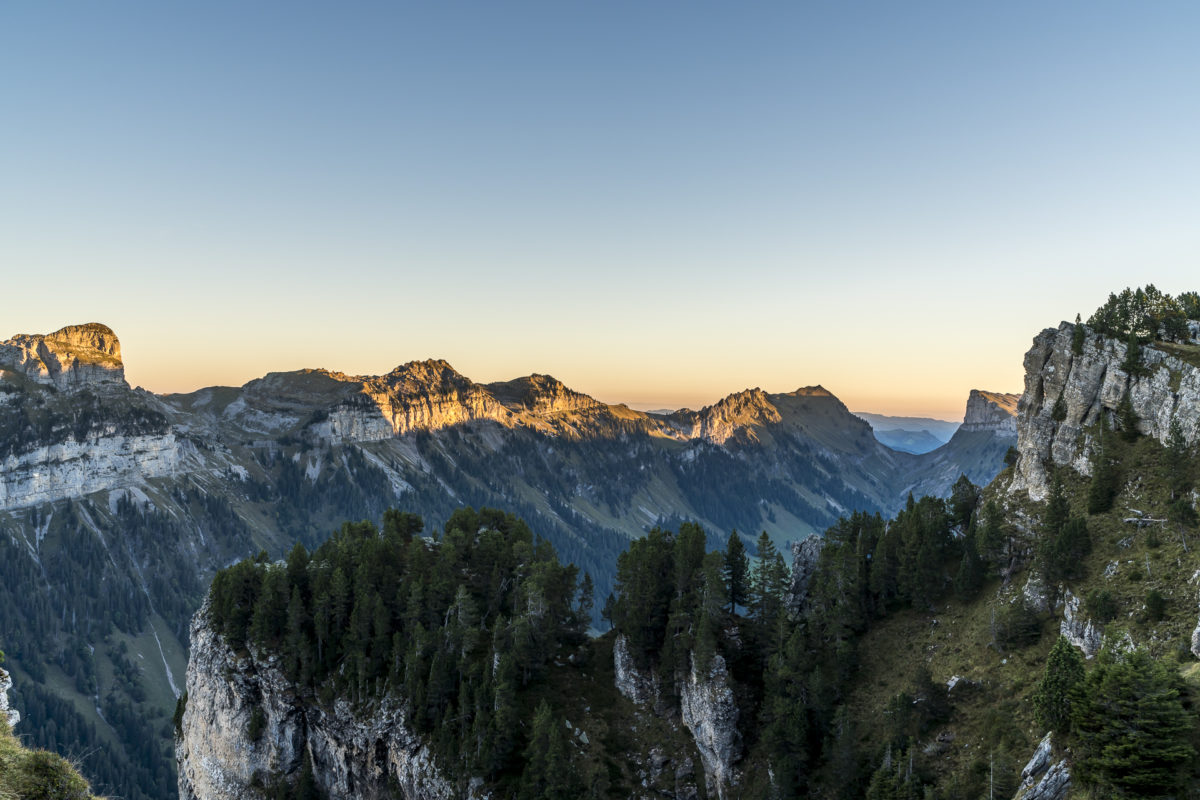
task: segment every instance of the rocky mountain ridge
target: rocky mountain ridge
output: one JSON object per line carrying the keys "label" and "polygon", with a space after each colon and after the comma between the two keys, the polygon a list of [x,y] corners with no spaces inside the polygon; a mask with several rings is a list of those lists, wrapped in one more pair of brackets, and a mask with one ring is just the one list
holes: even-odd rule
{"label": "rocky mountain ridge", "polygon": [[[731,531],[767,530],[780,546],[823,530],[850,509],[891,511],[900,505],[916,474],[930,476],[916,488],[945,493],[959,473],[946,453],[933,457],[897,453],[874,441],[870,428],[821,386],[777,394],[751,388],[705,408],[658,415],[602,403],[542,374],[488,385],[475,383],[442,361],[409,362],[382,376],[350,376],[322,369],[269,374],[239,387],[210,387],[186,394],[158,395],[127,387],[116,334],[104,326],[87,324],[46,336],[14,336],[0,354],[0,560],[11,568],[13,603],[30,602],[30,624],[6,635],[5,648],[28,691],[40,686],[42,671],[78,663],[79,675],[55,674],[55,692],[70,698],[72,709],[93,709],[96,695],[152,704],[147,714],[168,713],[184,665],[188,619],[214,569],[263,548],[279,555],[298,540],[312,547],[345,518],[377,517],[390,505],[421,509],[435,526],[461,505],[504,507],[519,513],[567,559],[592,574],[599,598],[610,591],[616,556],[649,527],[696,519],[717,542]],[[96,634],[114,623],[101,609],[120,604],[119,629],[145,665],[141,675],[121,683],[124,655],[98,643]],[[73,729],[106,725],[99,713],[79,712]],[[102,757],[116,775],[133,775],[115,752]],[[154,736],[141,729],[128,735],[131,744]],[[88,738],[72,745],[82,752],[96,743]],[[24,582],[45,570],[50,582]],[[113,792],[140,798],[130,785]],[[992,454],[992,474],[1001,467],[1000,455]]]}

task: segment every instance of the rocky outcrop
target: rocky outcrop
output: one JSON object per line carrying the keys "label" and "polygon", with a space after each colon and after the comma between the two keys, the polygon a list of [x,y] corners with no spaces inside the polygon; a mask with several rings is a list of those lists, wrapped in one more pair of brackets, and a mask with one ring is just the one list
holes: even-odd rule
{"label": "rocky outcrop", "polygon": [[701,756],[709,796],[723,799],[735,796],[731,789],[739,780],[733,764],[741,757],[742,743],[737,726],[739,711],[734,698],[730,677],[723,657],[718,654],[713,656],[708,669],[699,674],[694,663],[689,676],[682,686],[681,697],[682,720],[692,735]]}
{"label": "rocky outcrop", "polygon": [[1047,733],[1040,743],[1034,754],[1021,773],[1021,784],[1013,800],[1065,800],[1072,783],[1066,759],[1053,762],[1052,733]]}
{"label": "rocky outcrop", "polygon": [[1191,636],[1191,644],[1190,649],[1193,655],[1198,659],[1200,659],[1200,620],[1198,620],[1197,625],[1194,629]]}
{"label": "rocky outcrop", "polygon": [[972,389],[969,395],[963,423],[958,430],[967,432],[978,431],[992,431],[1010,435],[1015,437],[1017,433],[1016,420],[1017,407],[1020,395],[1009,393],[997,393]]}
{"label": "rocky outcrop", "polygon": [[21,717],[20,713],[9,705],[9,701],[7,695],[8,690],[12,687],[12,681],[8,672],[0,667],[0,716],[6,719],[10,728],[14,727],[19,722]]}
{"label": "rocky outcrop", "polygon": [[688,438],[699,439],[716,444],[724,444],[737,435],[741,435],[758,438],[753,429],[781,422],[782,417],[765,392],[757,388],[732,394],[698,412],[691,422]]}
{"label": "rocky outcrop", "polygon": [[614,641],[614,664],[615,686],[620,693],[636,705],[651,706],[657,704],[660,694],[657,676],[652,673],[639,670],[635,664],[629,650],[627,637],[623,634],[619,634]]}
{"label": "rocky outcrop", "polygon": [[1092,431],[1103,413],[1112,415],[1127,395],[1139,420],[1139,432],[1165,442],[1173,422],[1177,422],[1189,445],[1200,439],[1200,368],[1152,345],[1140,348],[1141,374],[1131,374],[1123,368],[1127,344],[1086,330],[1080,355],[1072,351],[1074,325],[1064,322],[1057,328],[1047,329],[1037,336],[1025,357],[1025,388],[1018,405],[1018,459],[1010,491],[1027,491],[1033,500],[1043,500],[1048,490],[1048,465],[1069,466],[1086,476],[1091,474]]}
{"label": "rocky outcrop", "polygon": [[506,382],[492,383],[486,386],[499,401],[512,408],[539,416],[546,416],[568,413],[588,412],[606,408],[604,404],[587,395],[572,390],[550,375],[534,374]]}
{"label": "rocky outcrop", "polygon": [[108,386],[126,387],[119,341],[111,329],[97,322],[83,325],[69,326],[50,334],[40,335],[20,334],[0,344],[0,367],[9,366],[37,383],[53,386],[61,390],[71,390],[89,387]]}
{"label": "rocky outcrop", "polygon": [[[733,694],[730,677],[723,656],[714,655],[708,670],[700,675],[694,667],[680,688],[680,709],[682,722],[696,745],[704,771],[708,798],[727,798],[738,777],[733,765],[741,757],[741,736],[737,726],[739,713]],[[664,701],[657,675],[650,671],[639,670],[633,662],[626,637],[620,634],[614,641],[614,680],[617,690],[630,701],[676,723],[676,711]],[[698,793],[693,781],[692,760],[683,753],[676,754],[676,760],[670,763],[656,747],[650,754],[652,777],[644,785],[648,787],[660,779],[669,764],[675,764],[674,797],[681,799],[695,797]]]}
{"label": "rocky outcrop", "polygon": [[235,800],[256,796],[252,788],[280,780],[295,781],[309,760],[316,783],[327,796],[373,800],[399,796],[407,800],[449,800],[463,796],[441,774],[428,747],[407,727],[401,709],[387,704],[361,719],[346,702],[339,700],[330,709],[299,693],[274,664],[275,657],[264,660],[253,655],[237,656],[210,627],[207,605],[196,614],[191,627],[191,655],[187,672],[186,706],[176,741],[180,797],[184,800]]}
{"label": "rocky outcrop", "polygon": [[81,442],[71,438],[59,443],[44,445],[22,453],[5,457],[0,463],[0,510],[10,510],[139,484],[146,479],[174,475],[180,468],[182,458],[180,446],[172,432],[160,435],[128,436],[103,436]]}
{"label": "rocky outcrop", "polygon": [[812,534],[801,541],[792,543],[792,565],[791,580],[785,600],[788,608],[793,614],[800,614],[807,600],[810,582],[817,569],[825,538],[816,534]]}
{"label": "rocky outcrop", "polygon": [[1060,633],[1073,645],[1079,648],[1088,659],[1093,658],[1102,648],[1104,639],[1101,632],[1093,622],[1082,615],[1080,598],[1076,596],[1069,589],[1065,591],[1064,600],[1063,618],[1060,624]]}

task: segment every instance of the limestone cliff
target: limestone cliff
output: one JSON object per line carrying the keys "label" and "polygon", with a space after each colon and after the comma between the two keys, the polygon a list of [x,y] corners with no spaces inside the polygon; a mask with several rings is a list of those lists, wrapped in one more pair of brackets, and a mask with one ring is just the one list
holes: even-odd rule
{"label": "limestone cliff", "polygon": [[708,796],[723,799],[736,796],[738,776],[734,766],[742,754],[741,735],[737,726],[739,710],[735,701],[730,677],[723,657],[718,654],[713,656],[708,669],[702,672],[697,670],[694,663],[687,679],[681,687],[681,709],[683,723],[691,733],[701,756]]}
{"label": "limestone cliff", "polygon": [[1200,440],[1200,368],[1171,346],[1155,345],[1141,347],[1139,371],[1132,375],[1125,370],[1126,344],[1086,329],[1079,355],[1072,348],[1074,325],[1064,322],[1039,334],[1025,357],[1025,388],[1018,405],[1018,460],[1010,491],[1027,491],[1033,500],[1043,500],[1048,490],[1048,465],[1068,465],[1084,475],[1091,475],[1092,430],[1098,424],[1101,413],[1112,414],[1127,395],[1139,420],[1139,431],[1165,443],[1172,423],[1177,422],[1188,444]]}
{"label": "limestone cliff", "polygon": [[980,431],[993,431],[1015,437],[1017,433],[1016,420],[1017,407],[1020,396],[1016,394],[988,392],[972,389],[969,395],[963,423],[959,429],[965,432]]}
{"label": "limestone cliff", "polygon": [[173,433],[136,436],[112,435],[77,441],[73,438],[39,446],[18,455],[10,455],[0,460],[0,509],[11,510],[102,491],[139,485],[147,479],[173,475],[179,470],[182,458],[181,448]]}
{"label": "limestone cliff", "polygon": [[143,485],[147,479],[172,475],[179,469],[182,457],[180,443],[171,429],[156,397],[140,390],[131,390],[125,382],[119,340],[108,327],[96,323],[69,327],[47,335],[18,335],[0,345],[0,510],[11,510],[107,490]]}
{"label": "limestone cliff", "polygon": [[399,796],[407,800],[449,800],[461,797],[484,797],[477,790],[462,792],[442,776],[428,747],[406,726],[402,711],[386,704],[364,717],[355,714],[345,700],[337,700],[330,709],[297,692],[271,659],[235,654],[211,628],[206,606],[197,613],[191,627],[191,655],[187,672],[186,706],[176,740],[181,800],[238,800],[266,796],[259,788],[278,780],[296,781],[308,760],[317,785],[330,797],[372,800]]}
{"label": "limestone cliff", "polygon": [[0,368],[9,367],[40,384],[51,385],[60,390],[69,390],[100,386],[126,386],[119,342],[112,329],[97,322],[83,325],[65,327],[51,334],[39,335],[20,334],[0,344]]}

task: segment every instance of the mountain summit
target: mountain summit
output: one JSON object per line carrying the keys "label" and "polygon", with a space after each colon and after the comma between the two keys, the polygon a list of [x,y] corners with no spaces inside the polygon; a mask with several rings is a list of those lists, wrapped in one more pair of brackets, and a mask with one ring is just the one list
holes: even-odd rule
{"label": "mountain summit", "polygon": [[125,386],[124,373],[119,341],[111,328],[99,323],[68,326],[50,334],[40,335],[19,334],[0,344],[0,368],[9,366],[35,382],[66,390],[95,386]]}

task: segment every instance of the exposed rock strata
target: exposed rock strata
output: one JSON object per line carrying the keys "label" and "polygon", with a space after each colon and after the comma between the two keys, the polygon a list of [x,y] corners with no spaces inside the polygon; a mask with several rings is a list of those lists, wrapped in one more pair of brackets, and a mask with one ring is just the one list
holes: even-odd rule
{"label": "exposed rock strata", "polygon": [[[1027,491],[1033,500],[1043,500],[1048,492],[1048,465],[1068,466],[1085,475],[1091,475],[1092,430],[1103,412],[1112,414],[1127,395],[1139,420],[1139,432],[1165,443],[1172,423],[1177,422],[1187,443],[1195,443],[1200,437],[1200,369],[1154,346],[1141,347],[1140,360],[1144,374],[1130,374],[1122,368],[1127,354],[1125,343],[1087,331],[1079,356],[1072,352],[1073,324],[1064,322],[1057,328],[1047,329],[1037,336],[1025,357],[1025,389],[1018,406],[1019,457],[1010,491]],[[1054,419],[1057,405],[1061,419]]]}
{"label": "exposed rock strata", "polygon": [[636,705],[655,705],[659,701],[660,694],[657,676],[639,670],[634,663],[628,647],[627,637],[622,634],[617,636],[614,642],[614,662],[615,686],[621,694]]}
{"label": "exposed rock strata", "polygon": [[60,443],[41,446],[18,455],[11,455],[0,461],[0,509],[9,510],[138,484],[146,479],[174,475],[180,467],[182,458],[180,446],[173,432],[162,435],[127,436],[118,435],[98,437],[80,442],[70,438]]}
{"label": "exposed rock strata", "polygon": [[959,429],[967,432],[978,431],[993,431],[1010,435],[1015,437],[1017,433],[1016,420],[1017,407],[1020,395],[1008,393],[987,392],[973,389],[969,394],[963,423]]}

